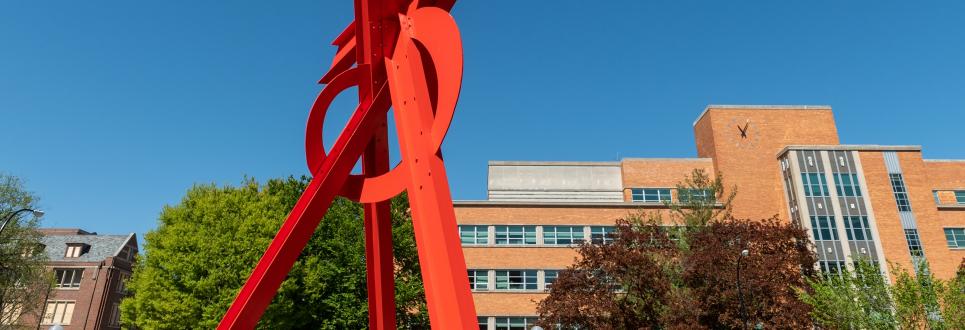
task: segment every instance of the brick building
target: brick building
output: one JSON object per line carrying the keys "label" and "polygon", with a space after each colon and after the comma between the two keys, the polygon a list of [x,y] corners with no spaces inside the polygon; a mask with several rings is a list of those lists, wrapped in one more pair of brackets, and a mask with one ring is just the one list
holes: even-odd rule
{"label": "brick building", "polygon": [[695,168],[711,173],[721,173],[726,187],[737,186],[738,192],[732,204],[736,218],[761,219],[776,215],[804,226],[814,242],[821,261],[814,267],[830,270],[849,266],[859,254],[885,265],[883,259],[912,269],[913,260],[927,259],[937,277],[950,278],[965,255],[965,160],[923,160],[920,146],[840,145],[830,106],[750,106],[710,105],[693,123],[698,158],[625,159],[612,162],[489,162],[488,200],[455,202],[456,214],[477,312],[483,329],[528,329],[535,319],[536,305],[560,270],[573,263],[577,255],[572,246],[585,240],[605,241],[616,220],[640,209],[667,212],[665,201],[678,201],[674,186]]}
{"label": "brick building", "polygon": [[43,235],[42,243],[49,259],[49,267],[53,272],[55,277],[54,284],[43,301],[42,319],[23,319],[20,324],[46,329],[55,324],[60,324],[66,329],[119,329],[119,311],[118,306],[124,293],[124,281],[130,277],[134,258],[138,252],[136,235],[132,233],[125,235],[100,235],[79,229],[55,228],[39,229]]}

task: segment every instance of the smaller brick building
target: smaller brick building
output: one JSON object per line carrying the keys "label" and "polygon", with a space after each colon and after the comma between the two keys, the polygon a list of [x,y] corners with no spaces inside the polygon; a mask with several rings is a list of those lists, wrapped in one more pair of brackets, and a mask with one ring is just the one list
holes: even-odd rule
{"label": "smaller brick building", "polygon": [[103,235],[74,228],[46,228],[39,231],[44,235],[42,242],[49,259],[48,267],[54,272],[55,280],[45,299],[41,319],[22,319],[20,324],[31,325],[44,329],[59,323],[66,329],[119,329],[119,304],[125,292],[124,281],[130,277],[134,258],[138,252],[136,235],[132,233],[125,235]]}

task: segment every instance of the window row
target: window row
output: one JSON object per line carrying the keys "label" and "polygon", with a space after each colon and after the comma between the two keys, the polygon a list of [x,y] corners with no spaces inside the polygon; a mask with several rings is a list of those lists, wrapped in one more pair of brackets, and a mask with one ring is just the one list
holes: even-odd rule
{"label": "window row", "polygon": [[679,203],[687,203],[693,201],[699,201],[711,203],[716,200],[714,191],[710,189],[683,189],[661,188],[631,188],[631,202],[659,203],[670,202],[674,200],[672,191],[676,190],[676,198]]}
{"label": "window row", "polygon": [[526,225],[458,225],[461,244],[467,246],[492,245],[535,245],[568,246],[580,244],[587,240],[595,244],[611,243],[613,239],[614,226],[548,226]]}
{"label": "window row", "polygon": [[535,316],[529,317],[504,317],[496,316],[494,317],[484,316],[477,317],[480,330],[530,330],[536,323],[539,318]]}
{"label": "window row", "polygon": [[530,269],[512,270],[468,269],[468,276],[471,290],[476,291],[534,291],[549,290],[558,277],[559,270],[536,270]]}

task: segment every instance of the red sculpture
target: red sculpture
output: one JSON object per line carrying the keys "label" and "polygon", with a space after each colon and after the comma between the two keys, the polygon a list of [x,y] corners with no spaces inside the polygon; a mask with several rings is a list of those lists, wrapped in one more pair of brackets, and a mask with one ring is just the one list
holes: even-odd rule
{"label": "red sculpture", "polygon": [[[431,325],[439,329],[475,329],[477,322],[440,147],[452,118],[461,85],[463,63],[460,37],[457,26],[448,11],[456,0],[355,0],[356,18],[332,43],[339,47],[330,69],[319,81],[325,85],[313,106],[307,123],[306,144],[307,159],[313,178],[262,257],[219,325],[219,329],[249,329],[255,326],[335,197],[339,195],[364,204],[367,272],[370,324],[371,329],[392,329],[396,327],[395,312],[391,220],[388,200],[404,190],[408,191]],[[326,154],[322,140],[322,128],[326,110],[336,95],[352,86],[358,86],[359,104],[330,151]],[[394,110],[402,161],[393,168],[389,167],[386,118],[390,105]],[[352,175],[351,170],[361,157],[363,174]]]}

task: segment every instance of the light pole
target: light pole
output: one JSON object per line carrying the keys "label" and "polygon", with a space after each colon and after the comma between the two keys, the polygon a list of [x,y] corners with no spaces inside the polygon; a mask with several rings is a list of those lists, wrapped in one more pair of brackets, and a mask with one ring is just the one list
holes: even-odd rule
{"label": "light pole", "polygon": [[747,320],[746,309],[743,300],[743,295],[741,289],[740,274],[741,266],[741,262],[742,258],[749,255],[749,250],[743,249],[738,257],[737,262],[737,280],[736,278],[737,286],[739,303],[740,313],[742,321],[742,326],[744,330],[747,330]]}
{"label": "light pole", "polygon": [[0,226],[0,234],[7,225],[8,223],[14,219],[17,214],[24,212],[32,212],[34,216],[38,218],[43,216],[45,213],[44,211],[27,208],[23,208],[14,212],[5,218],[4,221]]}

